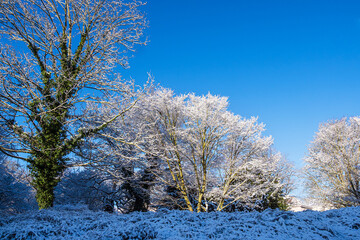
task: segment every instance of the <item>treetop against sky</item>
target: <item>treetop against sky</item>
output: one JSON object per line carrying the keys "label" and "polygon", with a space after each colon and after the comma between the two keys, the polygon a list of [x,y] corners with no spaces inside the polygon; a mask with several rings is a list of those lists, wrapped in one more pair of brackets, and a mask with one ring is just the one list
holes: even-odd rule
{"label": "treetop against sky", "polygon": [[234,113],[245,117],[258,116],[260,122],[265,122],[267,131],[265,135],[273,135],[275,147],[298,167],[303,166],[303,159],[320,123],[344,117],[359,115],[360,63],[360,3],[356,1],[283,1],[278,0],[270,1],[261,0],[251,1],[176,0],[172,1],[149,0],[146,6],[142,6],[140,10],[145,13],[149,26],[145,33],[149,40],[146,47],[137,46],[135,56],[129,60],[131,68],[127,70],[117,69],[126,78],[133,77],[139,85],[146,78],[149,71],[154,77],[156,82],[179,93],[193,92],[198,95],[210,93],[229,97],[230,109]]}
{"label": "treetop against sky", "polygon": [[274,137],[275,147],[284,154],[299,167],[302,166],[307,147],[313,139],[320,123],[344,117],[359,115],[360,63],[360,3],[356,1],[266,1],[238,1],[232,0],[220,1],[170,1],[150,0],[144,8],[149,22],[148,34],[149,38],[148,46],[139,49],[135,57],[130,61],[131,69],[123,74],[134,77],[138,82],[146,78],[146,72],[150,72],[161,85],[174,89],[178,93],[194,92],[198,94],[210,93],[229,97],[230,109],[235,113],[246,117],[258,116],[260,121],[266,124],[267,133]]}

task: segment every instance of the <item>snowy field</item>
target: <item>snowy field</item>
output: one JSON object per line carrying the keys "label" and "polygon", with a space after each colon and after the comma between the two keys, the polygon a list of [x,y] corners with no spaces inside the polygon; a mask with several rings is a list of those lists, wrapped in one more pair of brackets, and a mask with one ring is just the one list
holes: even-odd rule
{"label": "snowy field", "polygon": [[119,215],[100,212],[93,212],[84,208],[74,207],[61,208],[31,212],[12,216],[0,216],[0,239],[198,239],[287,239],[340,239],[344,240],[351,239],[360,239],[360,207],[346,208],[338,210],[331,210],[324,212],[307,211],[303,212],[285,212],[277,210],[267,210],[261,213],[256,212],[246,213],[223,213],[219,212],[198,214],[185,211],[165,211],[141,213],[134,213],[126,215]]}

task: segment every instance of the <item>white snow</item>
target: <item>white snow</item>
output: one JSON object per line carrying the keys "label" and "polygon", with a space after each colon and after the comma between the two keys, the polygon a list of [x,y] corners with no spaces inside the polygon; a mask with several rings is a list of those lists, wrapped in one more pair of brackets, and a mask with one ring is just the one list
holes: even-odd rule
{"label": "white snow", "polygon": [[83,207],[72,207],[68,206],[45,210],[29,212],[12,216],[0,216],[0,239],[125,239],[228,239],[308,239],[360,239],[360,207],[346,208],[321,212],[312,211],[296,212],[288,212],[277,210],[267,210],[261,213],[253,212],[224,213],[220,212],[204,213],[191,213],[187,211],[173,211],[163,210],[156,212],[122,214],[118,215],[101,212],[93,212]]}

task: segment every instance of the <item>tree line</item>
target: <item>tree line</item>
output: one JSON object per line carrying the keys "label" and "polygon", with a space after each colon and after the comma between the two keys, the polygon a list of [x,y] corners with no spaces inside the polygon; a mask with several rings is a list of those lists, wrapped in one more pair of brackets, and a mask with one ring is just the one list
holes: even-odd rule
{"label": "tree line", "polygon": [[[52,207],[54,203],[86,203],[90,208],[121,212],[142,211],[162,207],[200,212],[205,211],[229,211],[273,208],[288,209],[287,196],[292,188],[293,169],[283,156],[273,148],[273,139],[263,135],[264,127],[255,117],[245,118],[228,111],[228,98],[213,95],[197,96],[193,94],[176,95],[172,90],[154,86],[151,80],[143,86],[138,86],[132,81],[124,81],[118,73],[120,68],[128,68],[128,55],[139,45],[146,45],[147,41],[143,35],[148,23],[140,9],[145,4],[140,1],[93,0],[5,0],[0,2],[0,112],[1,132],[0,136],[1,166],[0,205],[10,211],[18,211],[32,205],[34,197],[40,209]],[[359,145],[358,118],[351,118],[350,124],[344,120],[323,125],[309,150],[306,173],[313,194],[335,206],[359,205]],[[325,170],[327,166],[333,166],[334,170]],[[25,164],[29,172],[22,170]],[[22,163],[16,165],[15,158]],[[326,144],[329,139],[334,142]]]}

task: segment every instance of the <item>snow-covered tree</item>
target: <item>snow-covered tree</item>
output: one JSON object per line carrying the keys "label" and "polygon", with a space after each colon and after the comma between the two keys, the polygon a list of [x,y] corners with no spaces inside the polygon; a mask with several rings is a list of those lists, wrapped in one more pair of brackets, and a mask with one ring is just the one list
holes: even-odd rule
{"label": "snow-covered tree", "polygon": [[150,201],[150,189],[153,176],[151,172],[143,163],[142,159],[146,158],[149,164],[151,161],[151,156],[140,154],[135,143],[139,142],[136,127],[133,122],[134,117],[129,113],[136,110],[129,108],[123,109],[131,103],[122,102],[117,98],[113,98],[110,102],[104,103],[99,107],[92,105],[88,105],[88,117],[89,121],[82,121],[83,128],[92,128],[113,115],[114,110],[118,112],[120,107],[125,114],[111,122],[108,126],[99,131],[91,137],[82,142],[74,152],[78,158],[78,163],[93,175],[91,184],[93,189],[97,189],[104,194],[109,201],[108,208],[116,208],[122,212],[143,211],[147,211]]}
{"label": "snow-covered tree", "polygon": [[[228,103],[227,98],[210,95],[198,96],[191,94],[176,96],[170,89],[159,89],[150,93],[139,101],[135,107],[128,111],[126,116],[120,122],[115,121],[100,133],[102,137],[114,140],[111,144],[103,147],[109,153],[114,162],[105,161],[108,171],[120,176],[119,172],[111,170],[109,166],[116,166],[116,162],[131,164],[140,172],[146,170],[151,175],[151,185],[155,180],[163,186],[165,198],[160,204],[171,205],[175,208],[186,209],[190,211],[208,211],[208,202],[218,204],[214,209],[219,211],[241,201],[246,202],[273,196],[280,193],[285,185],[283,175],[279,174],[281,167],[280,155],[271,153],[272,137],[263,137],[264,125],[258,123],[256,118],[245,119],[228,111]],[[133,155],[129,157],[124,155],[125,146],[133,146]],[[133,129],[130,135],[128,130],[120,134],[124,126],[129,126]]]}
{"label": "snow-covered tree", "polygon": [[[119,109],[92,128],[78,128],[87,116],[84,105],[90,103],[98,107],[109,99],[133,100],[135,94],[131,86],[120,79],[113,71],[120,66],[127,67],[127,51],[133,51],[136,45],[145,43],[141,37],[147,22],[137,8],[144,4],[139,1],[101,0],[0,0],[0,120],[6,125],[7,139],[0,139],[0,150],[10,156],[26,161],[30,168],[33,179],[33,185],[37,191],[36,198],[41,209],[53,206],[54,196],[53,191],[63,170],[69,165],[69,154],[80,144],[83,139],[98,131],[124,113]],[[6,148],[9,141],[14,148]],[[133,106],[131,102],[127,107]]]}
{"label": "snow-covered tree", "polygon": [[199,213],[202,210],[205,193],[209,190],[210,177],[216,177],[217,172],[215,170],[218,165],[222,162],[223,158],[222,154],[225,149],[225,143],[229,138],[232,132],[232,126],[239,118],[228,111],[227,110],[228,103],[227,98],[214,96],[210,94],[200,97],[190,94],[185,106],[185,133],[184,138],[189,146],[189,150],[187,154],[184,155],[185,161],[190,163],[192,175],[196,176],[194,180],[197,191],[197,204],[196,208]]}
{"label": "snow-covered tree", "polygon": [[306,165],[304,170],[307,180],[307,186],[310,192],[311,196],[320,200],[326,204],[335,207],[360,206],[360,117],[352,117],[347,120],[346,118],[321,124],[308,150],[308,154],[305,159]]}
{"label": "snow-covered tree", "polygon": [[71,169],[69,168],[63,173],[61,181],[55,188],[55,203],[60,205],[65,204],[71,204],[75,205],[80,204],[84,204],[88,205],[92,209],[101,209],[93,206],[99,206],[96,203],[101,201],[101,196],[98,195],[96,189],[94,188],[96,177],[92,172],[86,169]]}
{"label": "snow-covered tree", "polygon": [[[0,151],[0,212],[7,213],[17,213],[34,208],[36,204],[34,197],[34,190],[30,184],[30,177],[28,172],[25,167],[20,165],[18,162],[9,160],[6,154]],[[2,123],[0,126],[0,134],[2,138],[6,138],[6,133],[4,130],[4,126]],[[11,148],[10,143],[6,147]]]}
{"label": "snow-covered tree", "polygon": [[261,135],[264,130],[264,124],[258,124],[256,118],[244,119],[239,118],[235,123],[231,132],[224,144],[223,156],[223,160],[219,168],[221,183],[220,187],[212,190],[218,194],[217,201],[218,201],[217,210],[219,211],[236,204],[245,205],[250,208],[260,201],[264,201],[268,194],[276,194],[282,190],[284,186],[281,176],[281,172],[278,171],[281,161],[281,157],[280,153],[274,154],[271,149],[273,141],[271,137],[264,137]]}
{"label": "snow-covered tree", "polygon": [[22,212],[26,210],[32,209],[36,207],[36,203],[34,199],[34,190],[30,185],[28,172],[22,167],[18,163],[7,160],[3,154],[0,154],[0,212],[11,213],[17,213]]}
{"label": "snow-covered tree", "polygon": [[60,182],[55,189],[55,203],[58,205],[70,205],[85,204],[90,210],[102,210],[110,212],[114,212],[114,206],[118,201],[119,198],[118,193],[118,183],[112,179],[109,179],[106,173],[100,172],[93,168],[69,168],[64,173]]}

